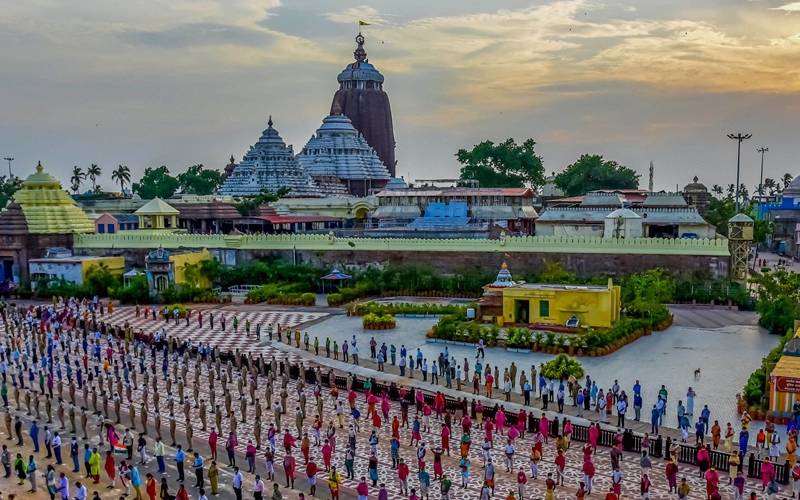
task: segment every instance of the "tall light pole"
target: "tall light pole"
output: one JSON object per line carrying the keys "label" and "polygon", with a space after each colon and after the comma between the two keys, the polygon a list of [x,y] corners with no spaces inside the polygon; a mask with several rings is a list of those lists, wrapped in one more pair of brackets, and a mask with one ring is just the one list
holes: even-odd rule
{"label": "tall light pole", "polygon": [[8,156],[10,157],[5,157],[4,160],[8,162],[9,175],[9,179],[10,181],[13,176],[12,174],[11,163],[14,159],[15,158]]}
{"label": "tall light pole", "polygon": [[737,168],[736,175],[735,198],[735,210],[738,215],[740,207],[740,159],[741,145],[742,141],[750,139],[753,135],[748,133],[746,135],[740,132],[736,134],[728,134],[728,138],[733,140],[737,140]]}
{"label": "tall light pole", "polygon": [[765,153],[769,151],[769,148],[762,146],[756,149],[757,152],[761,153],[761,163],[760,174],[759,191],[759,195],[763,196],[763,184],[764,162],[764,157]]}

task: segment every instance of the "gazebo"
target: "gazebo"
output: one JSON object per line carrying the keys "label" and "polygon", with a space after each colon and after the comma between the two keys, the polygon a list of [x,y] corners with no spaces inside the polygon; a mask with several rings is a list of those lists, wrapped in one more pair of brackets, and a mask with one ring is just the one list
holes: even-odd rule
{"label": "gazebo", "polygon": [[325,294],[325,282],[335,282],[337,283],[336,287],[341,286],[341,283],[352,278],[352,276],[345,273],[341,271],[337,268],[334,268],[330,273],[321,277],[320,279],[322,283],[322,290]]}
{"label": "gazebo", "polygon": [[156,197],[134,212],[139,217],[139,229],[174,229],[178,227],[178,217],[179,211],[160,198]]}
{"label": "gazebo", "polygon": [[124,286],[127,287],[131,286],[131,281],[137,277],[145,274],[144,272],[137,270],[135,267],[130,270],[124,273],[123,276]]}

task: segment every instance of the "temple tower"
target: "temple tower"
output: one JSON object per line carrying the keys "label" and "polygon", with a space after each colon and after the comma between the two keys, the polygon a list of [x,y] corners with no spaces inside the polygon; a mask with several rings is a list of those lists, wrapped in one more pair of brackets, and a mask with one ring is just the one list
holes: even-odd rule
{"label": "temple tower", "polygon": [[338,76],[339,88],[333,98],[330,115],[346,115],[376,153],[393,178],[396,172],[395,143],[390,105],[388,95],[383,89],[384,76],[368,61],[364,45],[364,37],[360,32],[356,37],[357,48],[354,52],[355,62],[348,65]]}

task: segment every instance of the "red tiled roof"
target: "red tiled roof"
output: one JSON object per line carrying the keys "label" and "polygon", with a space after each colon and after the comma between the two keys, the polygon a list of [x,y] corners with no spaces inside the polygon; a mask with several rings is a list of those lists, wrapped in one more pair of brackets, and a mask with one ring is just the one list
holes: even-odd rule
{"label": "red tiled roof", "polygon": [[258,219],[264,220],[273,224],[282,224],[308,222],[330,222],[339,221],[342,219],[334,217],[319,215],[279,215],[268,215],[256,217]]}

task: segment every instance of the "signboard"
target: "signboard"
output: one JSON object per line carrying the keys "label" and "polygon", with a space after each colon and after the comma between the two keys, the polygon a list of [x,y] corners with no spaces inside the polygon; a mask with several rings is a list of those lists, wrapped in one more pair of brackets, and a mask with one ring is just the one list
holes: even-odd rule
{"label": "signboard", "polygon": [[775,377],[775,386],[777,391],[791,393],[800,393],[800,378],[784,377]]}

